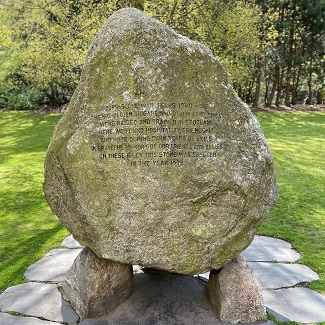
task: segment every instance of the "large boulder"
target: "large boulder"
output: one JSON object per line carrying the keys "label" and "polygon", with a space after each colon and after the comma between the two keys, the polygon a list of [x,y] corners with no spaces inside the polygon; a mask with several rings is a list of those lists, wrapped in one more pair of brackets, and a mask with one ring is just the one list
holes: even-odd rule
{"label": "large boulder", "polygon": [[270,151],[259,124],[248,108],[235,94],[225,70],[208,48],[183,36],[156,20],[135,9],[122,9],[113,14],[90,46],[80,82],[66,112],[56,128],[46,156],[44,190],[50,206],[59,219],[80,243],[91,248],[97,256],[126,264],[138,264],[173,272],[192,274],[222,267],[251,243],[257,228],[278,200],[273,163]]}

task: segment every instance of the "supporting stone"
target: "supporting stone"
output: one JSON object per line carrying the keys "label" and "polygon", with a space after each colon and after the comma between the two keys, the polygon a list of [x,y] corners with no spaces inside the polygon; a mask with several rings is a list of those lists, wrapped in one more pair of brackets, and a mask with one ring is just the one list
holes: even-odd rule
{"label": "supporting stone", "polygon": [[130,296],[132,292],[132,287],[133,273],[131,265],[123,264],[98,257],[86,246],[77,258],[69,271],[67,279],[59,284],[59,288],[64,298],[69,301],[71,305],[78,314],[81,319],[99,317],[105,315],[111,311]]}
{"label": "supporting stone", "polygon": [[206,289],[210,302],[216,310],[220,321],[231,322],[235,323],[242,322],[257,322],[266,321],[266,313],[263,303],[261,286],[257,280],[243,257],[240,256],[234,259],[221,269],[217,271],[213,270],[211,271],[208,283]]}

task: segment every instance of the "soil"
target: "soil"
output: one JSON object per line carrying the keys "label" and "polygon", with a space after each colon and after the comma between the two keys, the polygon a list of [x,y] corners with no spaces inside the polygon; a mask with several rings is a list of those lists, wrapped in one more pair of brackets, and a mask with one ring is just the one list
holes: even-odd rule
{"label": "soil", "polygon": [[282,105],[278,107],[273,105],[271,107],[267,107],[263,105],[262,105],[257,108],[250,107],[253,113],[254,112],[274,112],[283,111],[287,112],[294,111],[304,111],[308,112],[313,111],[325,111],[325,105],[306,105],[302,104],[304,105],[294,105],[290,107]]}
{"label": "soil", "polygon": [[69,104],[64,104],[64,105],[53,107],[45,105],[40,107],[40,108],[33,110],[41,114],[53,114],[64,113],[68,105]]}

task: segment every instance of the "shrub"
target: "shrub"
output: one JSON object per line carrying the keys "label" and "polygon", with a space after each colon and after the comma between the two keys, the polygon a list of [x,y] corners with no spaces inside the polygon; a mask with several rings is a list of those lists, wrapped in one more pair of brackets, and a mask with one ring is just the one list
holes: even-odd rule
{"label": "shrub", "polygon": [[43,101],[43,97],[41,93],[38,91],[32,88],[27,87],[23,87],[19,89],[11,92],[5,97],[4,98],[4,95],[0,101],[0,106],[3,107],[16,110],[30,109],[34,109],[41,105]]}

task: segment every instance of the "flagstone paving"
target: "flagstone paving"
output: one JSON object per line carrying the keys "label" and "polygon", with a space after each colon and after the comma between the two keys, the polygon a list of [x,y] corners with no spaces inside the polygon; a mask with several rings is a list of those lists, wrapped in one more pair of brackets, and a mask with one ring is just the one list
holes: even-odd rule
{"label": "flagstone paving", "polygon": [[67,273],[76,257],[78,256],[82,249],[80,248],[78,249],[54,249],[50,251],[41,259],[32,265],[26,270],[25,274],[25,278],[30,281],[45,282],[52,282],[56,283],[60,281],[65,281]]}
{"label": "flagstone paving", "polygon": [[[153,325],[188,325],[201,324],[208,325],[212,324],[216,325],[220,324],[207,301],[204,292],[205,283],[208,279],[210,273],[200,274],[197,278],[185,275],[171,276],[142,273],[140,267],[135,267],[134,291],[132,296],[107,316],[102,318],[84,320],[78,325],[136,325],[140,324]],[[293,321],[305,323],[313,323],[325,321],[325,296],[305,287],[309,282],[318,279],[318,275],[305,265],[294,264],[301,256],[294,251],[289,243],[279,239],[260,236],[256,236],[252,243],[241,255],[245,257],[261,284],[263,291],[263,297],[267,312],[272,314],[280,321]],[[70,236],[62,242],[62,249],[51,250],[40,260],[28,268],[25,274],[26,283],[9,288],[0,295],[0,325],[45,325],[64,324],[75,325],[79,322],[77,314],[73,310],[68,302],[63,299],[57,288],[57,283],[65,279],[68,271],[74,260],[83,247]]]}
{"label": "flagstone paving", "polygon": [[248,262],[249,266],[253,269],[255,275],[258,279],[263,289],[276,289],[295,286],[299,284],[303,284],[308,283],[314,280],[318,280],[319,276],[307,266],[298,264],[269,263],[265,262]]}
{"label": "flagstone paving", "polygon": [[296,287],[298,288],[291,288],[275,290],[263,290],[263,298],[267,307],[268,312],[274,314],[279,321],[291,321],[293,320],[297,322],[308,323],[312,323],[323,322],[325,319],[325,296],[321,295],[314,291],[307,288]]}
{"label": "flagstone paving", "polygon": [[271,237],[259,236],[255,236],[254,240],[249,247],[240,254],[248,261],[259,262],[267,261],[288,262],[295,262],[299,260],[300,254],[293,250],[291,244],[283,240]]}
{"label": "flagstone paving", "polygon": [[11,287],[3,292],[0,297],[0,310],[3,312],[8,312],[12,311],[26,315],[55,322],[63,322],[67,323],[79,320],[78,316],[72,309],[69,303],[64,300],[58,290],[57,285],[44,283],[30,282]]}
{"label": "flagstone paving", "polygon": [[83,248],[84,247],[80,245],[78,241],[76,241],[72,235],[69,235],[69,236],[65,238],[61,244],[61,246],[66,248],[73,249]]}
{"label": "flagstone paving", "polygon": [[39,318],[31,317],[24,317],[16,316],[5,313],[0,313],[0,324],[4,324],[8,325],[12,324],[13,325],[56,325],[59,323],[37,319]]}

